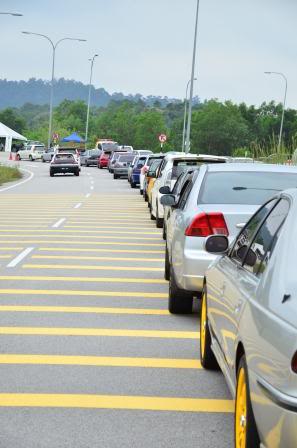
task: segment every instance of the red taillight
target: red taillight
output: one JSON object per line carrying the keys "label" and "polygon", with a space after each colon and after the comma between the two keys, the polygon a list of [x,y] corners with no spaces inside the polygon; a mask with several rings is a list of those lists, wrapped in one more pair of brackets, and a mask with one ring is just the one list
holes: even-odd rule
{"label": "red taillight", "polygon": [[206,237],[210,235],[217,234],[228,236],[229,234],[228,230],[223,214],[219,212],[212,212],[207,214],[203,213],[198,214],[193,220],[191,224],[186,228],[185,234],[186,236],[199,237]]}
{"label": "red taillight", "polygon": [[292,359],[291,366],[293,372],[296,373],[297,373],[297,352],[296,352],[293,357]]}

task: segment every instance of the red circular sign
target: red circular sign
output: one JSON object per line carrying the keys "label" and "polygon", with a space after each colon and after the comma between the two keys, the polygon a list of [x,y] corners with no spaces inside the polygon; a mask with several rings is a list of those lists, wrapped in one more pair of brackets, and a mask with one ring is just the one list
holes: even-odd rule
{"label": "red circular sign", "polygon": [[159,140],[161,143],[165,143],[167,140],[167,136],[165,134],[161,134],[160,136],[159,134]]}

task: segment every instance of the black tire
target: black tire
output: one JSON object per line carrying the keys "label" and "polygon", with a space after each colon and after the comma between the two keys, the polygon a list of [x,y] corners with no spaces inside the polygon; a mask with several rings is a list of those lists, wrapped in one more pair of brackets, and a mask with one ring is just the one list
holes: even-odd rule
{"label": "black tire", "polygon": [[148,202],[148,196],[146,192],[144,194],[144,201],[147,202]]}
{"label": "black tire", "polygon": [[162,236],[164,241],[166,241],[166,232],[165,223],[163,220],[163,229]]}
{"label": "black tire", "polygon": [[170,273],[169,288],[169,294],[168,309],[170,313],[175,314],[191,314],[193,305],[193,295],[192,293],[179,288],[176,283],[174,273],[171,265]]}
{"label": "black tire", "polygon": [[[219,366],[213,352],[211,348],[211,334],[209,328],[207,308],[207,298],[206,289],[205,287],[202,293],[201,305],[200,328],[200,356],[201,364],[205,369],[212,370],[218,370]],[[202,336],[204,332],[204,337]]]}
{"label": "black tire", "polygon": [[165,253],[165,267],[164,276],[165,280],[169,281],[170,279],[170,266],[169,255],[167,247],[167,245],[166,244]]}
{"label": "black tire", "polygon": [[136,188],[136,185],[138,185],[134,182],[132,181],[130,182],[131,188]]}
{"label": "black tire", "polygon": [[50,171],[50,177],[54,177],[54,172]]}
{"label": "black tire", "polygon": [[100,165],[99,164],[99,169],[103,169],[104,168]]}
{"label": "black tire", "polygon": [[113,178],[116,179],[118,179],[118,175],[114,174],[113,173]]}
{"label": "black tire", "polygon": [[237,407],[238,394],[239,378],[242,373],[245,377],[246,391],[246,405],[245,428],[245,440],[246,438],[245,448],[258,448],[260,445],[260,441],[253,411],[250,397],[250,393],[248,371],[245,354],[243,355],[239,362],[237,374],[236,394],[235,405],[234,431],[235,437],[235,447],[240,445],[237,439],[238,433],[236,430],[236,426],[239,425],[241,426],[240,422],[243,416],[238,415],[238,405]]}
{"label": "black tire", "polygon": [[158,207],[156,207],[156,227],[158,228],[162,228],[163,226],[163,220],[164,222],[163,218],[159,218],[158,211]]}
{"label": "black tire", "polygon": [[45,163],[45,161],[42,157],[42,163]]}
{"label": "black tire", "polygon": [[29,161],[31,162],[35,161],[34,160],[30,154],[29,156]]}
{"label": "black tire", "polygon": [[17,161],[21,161],[21,158],[19,154],[18,155],[17,153],[16,158]]}
{"label": "black tire", "polygon": [[140,189],[140,194],[142,197],[143,193],[143,189]]}
{"label": "black tire", "polygon": [[74,172],[75,176],[79,176],[80,174],[80,172],[81,171],[77,170]]}
{"label": "black tire", "polygon": [[150,207],[150,219],[154,221],[155,220],[156,220],[155,216],[153,216],[151,209]]}

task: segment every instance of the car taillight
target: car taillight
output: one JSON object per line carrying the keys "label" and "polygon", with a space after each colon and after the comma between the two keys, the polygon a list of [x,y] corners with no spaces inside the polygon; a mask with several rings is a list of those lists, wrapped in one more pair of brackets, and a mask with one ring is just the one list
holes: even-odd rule
{"label": "car taillight", "polygon": [[219,212],[213,212],[209,213],[201,213],[196,216],[191,223],[187,228],[185,232],[185,236],[200,237],[206,237],[215,234],[219,234],[227,236],[229,235],[228,229],[223,214]]}
{"label": "car taillight", "polygon": [[293,372],[296,373],[297,373],[297,353],[296,351],[292,359],[291,366]]}

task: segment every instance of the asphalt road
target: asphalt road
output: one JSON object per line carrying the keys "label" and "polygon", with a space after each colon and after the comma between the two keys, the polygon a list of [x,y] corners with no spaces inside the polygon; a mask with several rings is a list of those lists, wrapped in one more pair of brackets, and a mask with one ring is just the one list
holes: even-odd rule
{"label": "asphalt road", "polygon": [[171,317],[167,311],[168,284],[163,278],[164,260],[164,244],[161,234],[150,220],[146,207],[137,190],[132,190],[125,179],[114,181],[107,171],[83,167],[80,177],[64,176],[49,178],[49,164],[21,162],[20,166],[27,170],[24,183],[14,188],[0,187],[0,341],[1,345],[0,356],[0,448],[7,448],[159,448],[172,447],[195,448],[199,447],[230,448],[233,443],[233,404],[221,373],[202,371],[199,362],[199,315]]}

